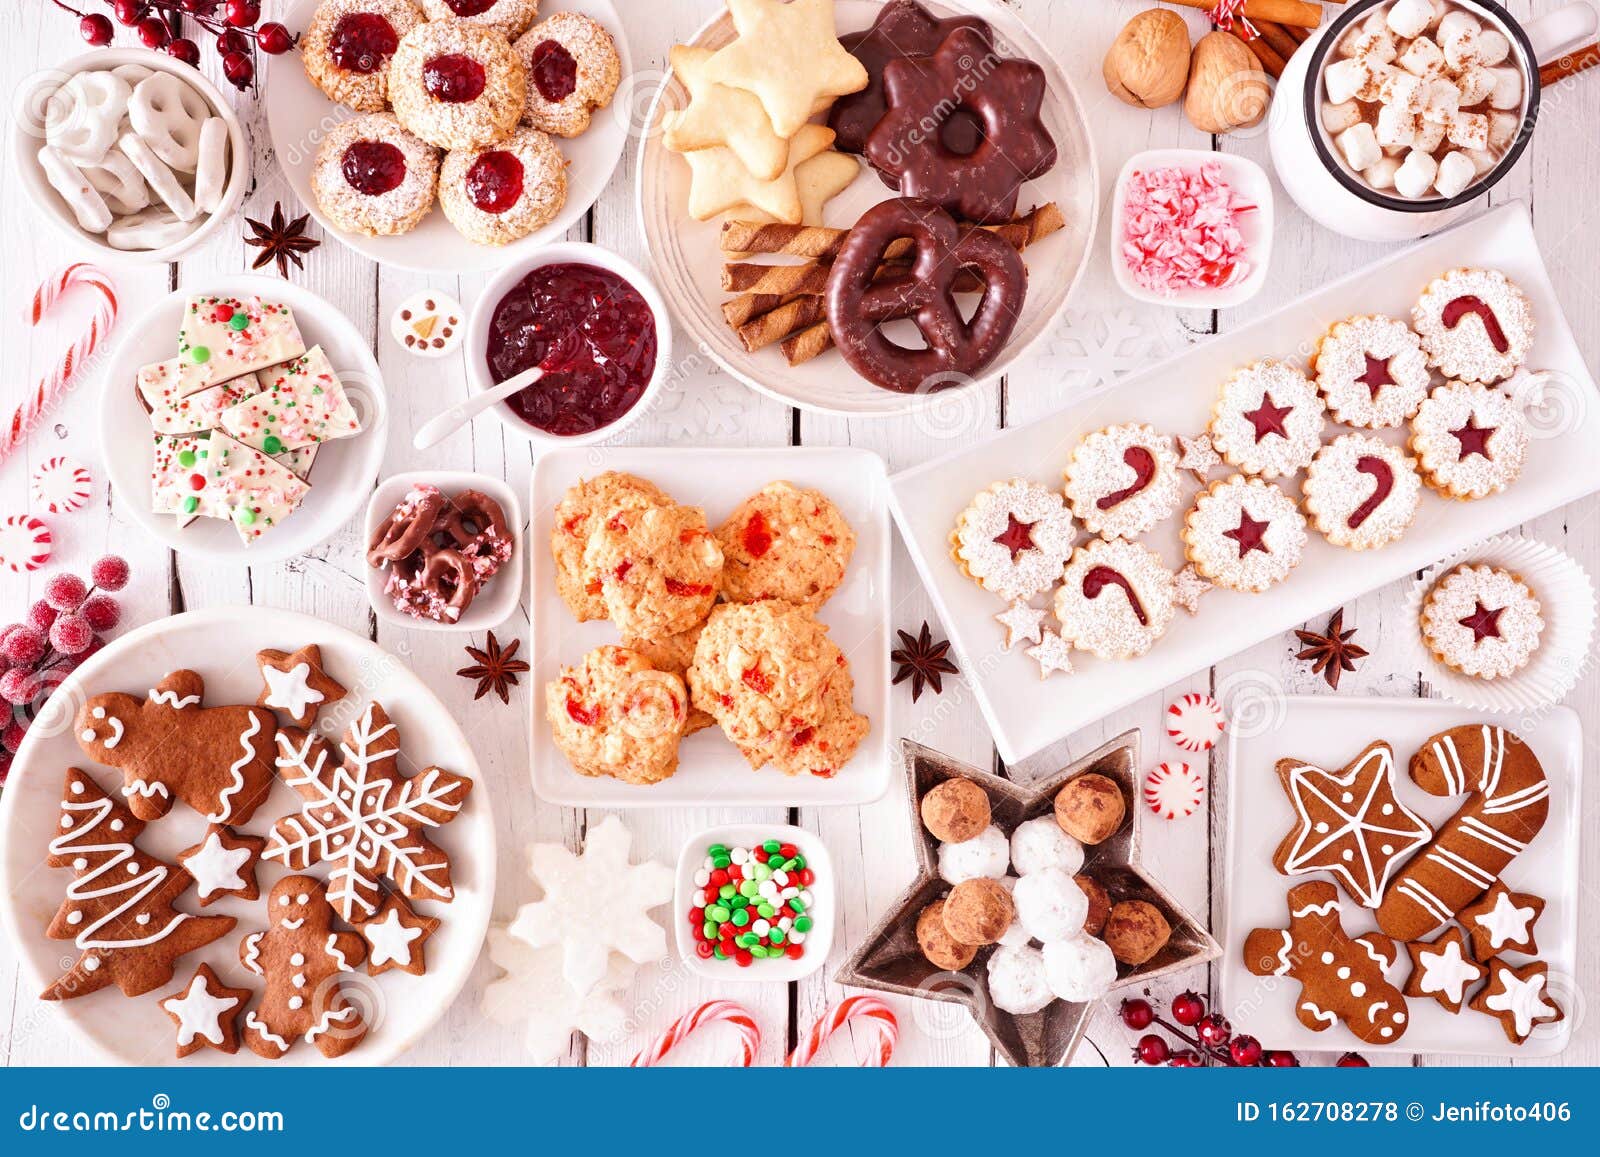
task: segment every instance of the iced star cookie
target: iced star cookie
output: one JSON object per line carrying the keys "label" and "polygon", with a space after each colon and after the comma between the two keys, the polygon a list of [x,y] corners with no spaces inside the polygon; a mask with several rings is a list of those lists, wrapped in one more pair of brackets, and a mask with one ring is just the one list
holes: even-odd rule
{"label": "iced star cookie", "polygon": [[1078,649],[1088,651],[1102,658],[1125,659],[1144,654],[1163,634],[1175,614],[1172,586],[1173,575],[1154,552],[1139,544],[1120,540],[1091,541],[1074,553],[1064,572],[1062,585],[1056,592],[1054,610],[1061,627],[1061,637]]}
{"label": "iced star cookie", "polygon": [[387,236],[408,233],[430,212],[434,204],[442,152],[406,130],[390,112],[377,112],[338,123],[329,131],[319,147],[312,173],[312,188],[318,205],[339,229],[366,236]]}
{"label": "iced star cookie", "polygon": [[179,357],[142,367],[136,378],[136,388],[142,404],[150,416],[152,427],[157,433],[171,435],[203,432],[217,427],[222,411],[259,392],[261,387],[256,374],[248,373],[230,381],[195,388],[193,384],[203,376],[201,367],[186,363]]}
{"label": "iced star cookie", "polygon": [[240,298],[222,296],[198,295],[188,300],[178,337],[179,359],[184,366],[198,367],[188,379],[196,390],[299,357],[307,350],[290,308],[252,296]]}
{"label": "iced star cookie", "polygon": [[260,894],[256,870],[266,843],[266,838],[239,834],[220,824],[213,823],[207,827],[204,839],[199,843],[177,854],[177,859],[194,879],[197,898],[201,908],[230,896],[247,901],[257,900]]}
{"label": "iced star cookie", "polygon": [[1489,982],[1470,1003],[1470,1008],[1498,1018],[1509,1041],[1520,1046],[1541,1025],[1559,1023],[1566,1014],[1548,995],[1548,964],[1536,961],[1518,969],[1497,958],[1489,962],[1490,974]]}
{"label": "iced star cookie", "polygon": [[1025,600],[1051,587],[1060,577],[1077,536],[1072,517],[1060,492],[1034,482],[1017,479],[994,484],[978,494],[959,517],[950,537],[952,556],[963,572],[987,590],[1007,600]]}
{"label": "iced star cookie", "polygon": [[313,346],[304,355],[260,373],[262,391],[221,413],[220,427],[234,438],[271,456],[330,440],[354,436],[361,431],[360,419],[321,346]]}
{"label": "iced star cookie", "polygon": [[579,622],[607,618],[599,574],[584,566],[584,550],[592,534],[611,519],[630,511],[640,511],[656,505],[671,505],[671,498],[649,481],[627,473],[607,472],[570,487],[555,509],[551,539],[558,593]]}
{"label": "iced star cookie", "polygon": [[322,0],[300,40],[301,59],[308,78],[330,99],[360,112],[376,112],[387,108],[387,79],[390,61],[402,37],[424,21],[423,13],[409,0]]}
{"label": "iced star cookie", "polygon": [[606,613],[622,634],[650,639],[678,634],[701,623],[710,611],[720,589],[723,555],[699,507],[668,505],[615,513],[591,534],[584,552],[584,568],[599,577]]}
{"label": "iced star cookie", "polygon": [[1413,415],[1427,393],[1431,382],[1427,359],[1415,332],[1398,320],[1380,315],[1355,316],[1334,324],[1321,339],[1310,360],[1312,374],[1334,420],[1359,428],[1376,429],[1401,426]]}
{"label": "iced star cookie", "polygon": [[620,81],[620,59],[612,35],[594,19],[578,13],[558,12],[528,30],[512,45],[523,61],[528,79],[525,122],[538,129],[565,138],[577,137],[589,128],[593,111],[608,106]]}
{"label": "iced star cookie", "polygon": [[1423,641],[1434,657],[1452,669],[1476,678],[1493,679],[1507,676],[1524,667],[1537,649],[1545,626],[1540,602],[1519,576],[1502,569],[1484,565],[1463,564],[1444,573],[1425,596],[1419,616]]}
{"label": "iced star cookie", "polygon": [[1201,576],[1217,585],[1241,592],[1261,592],[1286,578],[1301,559],[1307,540],[1306,521],[1293,500],[1274,484],[1236,475],[1212,484],[1198,495],[1181,531],[1187,557]]}
{"label": "iced star cookie", "polygon": [[1431,281],[1412,310],[1413,324],[1430,363],[1448,378],[1462,381],[1491,383],[1510,376],[1526,358],[1532,343],[1534,320],[1531,304],[1518,286],[1498,271],[1459,267]]}
{"label": "iced star cookie", "polygon": [[832,501],[818,490],[800,489],[785,481],[776,481],[742,502],[715,533],[724,557],[721,594],[730,602],[751,602],[770,598],[816,609],[829,598],[842,582],[856,543],[855,534]]}
{"label": "iced star cookie", "polygon": [[1421,484],[1415,461],[1400,449],[1368,434],[1345,434],[1322,447],[1310,465],[1302,485],[1303,504],[1310,522],[1331,544],[1357,550],[1379,548],[1401,537],[1413,520],[1420,500]]}
{"label": "iced star cookie", "polygon": [[240,1043],[237,1023],[252,995],[249,989],[229,987],[223,984],[209,965],[202,963],[184,988],[161,999],[161,1007],[173,1021],[176,1029],[176,1055],[179,1060],[208,1047],[229,1055],[237,1053]]}
{"label": "iced star cookie", "polygon": [[473,149],[486,147],[509,136],[523,115],[526,99],[526,69],[504,34],[491,28],[455,20],[440,20],[419,25],[402,38],[390,64],[388,94],[394,115],[407,130],[428,143],[444,149]]}
{"label": "iced star cookie", "polygon": [[[646,640],[633,637],[623,637],[622,647],[640,655],[656,670],[670,673],[686,680],[687,670],[693,661],[694,651],[705,624],[700,624],[684,632],[654,640]],[[690,705],[684,733],[688,735],[715,724],[716,720],[700,708]]]}
{"label": "iced star cookie", "polygon": [[1497,879],[1478,900],[1459,910],[1458,919],[1470,936],[1474,952],[1478,959],[1486,961],[1504,952],[1536,956],[1539,950],[1535,934],[1535,925],[1545,909],[1546,900],[1534,894],[1513,892],[1501,881]]}
{"label": "iced star cookie", "polygon": [[297,726],[306,728],[312,725],[322,707],[332,705],[345,697],[348,690],[325,672],[319,645],[308,644],[293,652],[265,648],[255,656],[264,685],[256,705],[283,712]]}
{"label": "iced star cookie", "polygon": [[1178,458],[1171,438],[1139,423],[1107,427],[1088,435],[1077,445],[1064,472],[1065,494],[1075,516],[1091,532],[1106,538],[1135,538],[1175,513],[1179,501]]}
{"label": "iced star cookie", "polygon": [[1411,961],[1411,971],[1403,989],[1407,997],[1431,997],[1451,1013],[1459,1013],[1465,1002],[1467,995],[1487,973],[1487,969],[1475,959],[1460,928],[1453,924],[1431,941],[1409,942],[1405,946]]}
{"label": "iced star cookie", "polygon": [[1476,383],[1452,381],[1433,389],[1412,420],[1409,448],[1417,458],[1424,481],[1442,496],[1463,500],[1479,499],[1505,489],[1521,472],[1529,437],[1525,417],[1513,399],[1495,388]]}
{"label": "iced star cookie", "polygon": [[1315,386],[1294,366],[1267,358],[1236,371],[1222,386],[1208,430],[1215,448],[1228,463],[1244,473],[1270,479],[1294,473],[1307,465],[1321,444],[1325,405]]}
{"label": "iced star cookie", "polygon": [[367,971],[372,977],[394,969],[413,975],[423,975],[426,971],[425,944],[443,923],[437,918],[417,915],[398,893],[388,893],[375,916],[356,925],[356,929],[368,945]]}

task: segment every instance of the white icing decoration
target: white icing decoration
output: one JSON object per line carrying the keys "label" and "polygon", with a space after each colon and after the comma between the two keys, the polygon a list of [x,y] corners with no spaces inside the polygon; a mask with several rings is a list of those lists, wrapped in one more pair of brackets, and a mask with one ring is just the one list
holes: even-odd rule
{"label": "white icing decoration", "polygon": [[149,798],[159,795],[165,798],[170,798],[170,792],[166,785],[158,781],[153,782],[142,779],[136,779],[123,786],[122,792],[125,797],[139,796]]}
{"label": "white icing decoration", "polygon": [[283,918],[278,922],[282,928],[292,931],[297,930],[303,926],[305,922],[304,918],[297,919]]}
{"label": "white icing decoration", "polygon": [[1496,897],[1494,906],[1490,911],[1476,916],[1475,923],[1483,927],[1489,936],[1491,948],[1498,950],[1510,945],[1527,943],[1530,939],[1529,927],[1538,914],[1534,906],[1518,907],[1509,892],[1499,892]]}
{"label": "white icing decoration", "polygon": [[304,998],[297,995],[289,998],[287,1002],[287,1007],[291,1010],[298,1010],[304,1006]]}
{"label": "white icing decoration", "polygon": [[261,718],[251,711],[249,726],[241,734],[239,740],[243,753],[230,767],[231,783],[218,794],[218,808],[215,813],[207,815],[207,821],[214,823],[225,823],[232,814],[231,797],[240,791],[245,783],[243,769],[258,757],[250,740],[262,730]]}
{"label": "white icing decoration", "polygon": [[289,962],[292,967],[298,967],[303,966],[305,962],[304,954],[296,952],[290,956]]}
{"label": "white icing decoration", "polygon": [[1485,1007],[1494,1012],[1510,1012],[1513,1016],[1515,1034],[1523,1039],[1531,1033],[1535,1021],[1557,1015],[1560,1010],[1541,996],[1547,978],[1542,974],[1535,974],[1524,981],[1508,969],[1499,969],[1495,978],[1502,987],[1500,992],[1491,992],[1485,1000]]}
{"label": "white icing decoration", "polygon": [[355,1016],[359,1017],[359,1010],[353,1005],[348,1005],[338,1010],[330,1009],[324,1012],[317,1025],[308,1030],[304,1038],[307,1043],[314,1043],[316,1038],[330,1029],[333,1022],[344,1022]]}
{"label": "white icing decoration", "polygon": [[250,1011],[246,1017],[246,1026],[256,1032],[258,1036],[276,1046],[280,1052],[287,1052],[290,1046],[284,1038],[270,1031],[267,1027],[257,1016],[256,1011]]}
{"label": "white icing decoration", "polygon": [[1424,995],[1443,994],[1450,1004],[1459,1005],[1464,998],[1466,986],[1476,981],[1482,972],[1481,968],[1465,959],[1459,942],[1452,940],[1443,944],[1438,952],[1422,950],[1417,953],[1417,961],[1421,971],[1419,986]]}
{"label": "white icing decoration", "polygon": [[1338,1018],[1335,1013],[1320,1008],[1310,1001],[1306,1001],[1301,1004],[1303,1009],[1311,1014],[1314,1019],[1328,1026],[1336,1025]]}
{"label": "white icing decoration", "polygon": [[371,946],[370,965],[379,966],[392,962],[402,967],[408,966],[412,963],[411,944],[422,935],[421,927],[408,927],[403,924],[399,907],[392,907],[381,919],[362,925],[360,930]]}
{"label": "white icing decoration", "polygon": [[176,709],[181,709],[191,706],[198,705],[201,701],[201,695],[193,694],[180,697],[174,690],[165,690],[151,689],[148,693],[149,700],[154,703],[170,706]]}
{"label": "white icing decoration", "polygon": [[220,1015],[239,1004],[239,998],[230,996],[224,997],[211,996],[204,975],[196,974],[185,996],[168,998],[162,1002],[162,1007],[178,1019],[177,1042],[180,1047],[190,1045],[197,1035],[216,1045],[225,1043]]}
{"label": "white icing decoration", "polygon": [[325,954],[334,960],[338,969],[342,971],[354,971],[346,956],[337,946],[338,933],[329,933],[325,947]]}
{"label": "white icing decoration", "polygon": [[257,975],[265,975],[263,966],[260,960],[260,946],[265,934],[261,932],[256,932],[248,935],[244,938],[241,962],[249,971]]}
{"label": "white icing decoration", "polygon": [[267,685],[266,705],[284,711],[291,716],[298,718],[306,714],[307,707],[322,702],[325,697],[323,693],[310,687],[307,682],[310,674],[310,664],[301,661],[288,671],[283,671],[269,665],[263,665],[261,671]]}
{"label": "white icing decoration", "polygon": [[252,853],[248,847],[229,849],[225,846],[219,833],[211,832],[195,852],[179,859],[195,880],[198,895],[203,899],[215,894],[247,889],[248,884],[241,873],[251,858]]}

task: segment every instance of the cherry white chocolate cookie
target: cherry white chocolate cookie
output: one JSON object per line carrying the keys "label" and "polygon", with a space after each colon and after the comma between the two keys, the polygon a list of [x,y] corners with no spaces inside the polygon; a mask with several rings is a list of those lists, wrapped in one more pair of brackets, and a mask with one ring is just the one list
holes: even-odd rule
{"label": "cherry white chocolate cookie", "polygon": [[598,577],[608,616],[623,634],[651,639],[678,634],[705,620],[720,590],[723,555],[699,507],[668,505],[614,513],[590,535],[584,554],[584,568]]}
{"label": "cherry white chocolate cookie", "polygon": [[1175,612],[1172,591],[1172,574],[1156,554],[1142,545],[1122,540],[1091,541],[1074,553],[1055,597],[1055,614],[1062,627],[1061,635],[1075,647],[1103,658],[1124,659],[1144,654],[1163,635]]}
{"label": "cherry white chocolate cookie", "polygon": [[1077,445],[1065,470],[1065,493],[1075,516],[1091,532],[1106,538],[1135,538],[1175,513],[1179,502],[1178,459],[1171,437],[1159,434],[1147,425],[1132,423],[1104,428],[1088,435]]}
{"label": "cherry white chocolate cookie", "polygon": [[1409,448],[1418,460],[1422,476],[1431,488],[1447,497],[1465,500],[1482,498],[1505,489],[1521,472],[1529,436],[1525,417],[1513,399],[1497,389],[1473,382],[1452,381],[1433,389],[1412,420]]}
{"label": "cherry white chocolate cookie", "polygon": [[578,13],[558,12],[528,30],[512,45],[524,63],[528,82],[525,122],[538,129],[564,138],[579,136],[589,128],[593,111],[608,106],[621,78],[620,59],[612,35],[594,19]]}
{"label": "cherry white chocolate cookie", "polygon": [[679,676],[655,669],[643,656],[621,647],[603,646],[585,655],[580,666],[564,668],[559,678],[546,685],[546,714],[555,743],[579,774],[594,777],[609,777],[636,784],[652,784],[669,778],[678,767],[678,746],[687,718],[689,697]]}
{"label": "cherry white chocolate cookie", "polygon": [[749,602],[771,598],[814,609],[821,606],[841,584],[854,550],[857,537],[833,502],[819,490],[798,488],[786,481],[776,481],[744,500],[715,532],[724,557],[721,594],[730,602]]}
{"label": "cherry white chocolate cookie", "polygon": [[1510,376],[1525,359],[1532,344],[1534,321],[1531,304],[1518,286],[1498,271],[1460,267],[1433,280],[1413,308],[1413,325],[1431,364],[1448,378],[1470,382],[1491,383]]}
{"label": "cherry white chocolate cookie", "polygon": [[312,174],[312,186],[318,205],[339,229],[367,236],[388,236],[410,232],[433,207],[441,157],[440,151],[406,130],[390,112],[377,112],[343,121],[332,128],[319,147]]}
{"label": "cherry white chocolate cookie", "polygon": [[1293,365],[1266,358],[1236,371],[1223,385],[1208,429],[1215,447],[1227,462],[1244,473],[1270,479],[1294,473],[1308,464],[1320,445],[1325,405],[1313,384]]}
{"label": "cherry white chocolate cookie", "polygon": [[403,37],[390,65],[388,92],[393,112],[406,129],[428,143],[444,149],[480,149],[507,138],[523,115],[526,98],[526,70],[504,34],[491,28],[455,20],[442,20],[421,24]]}
{"label": "cherry white chocolate cookie", "polygon": [[609,471],[578,483],[568,489],[555,509],[551,534],[551,548],[555,566],[558,593],[579,622],[607,618],[599,573],[584,564],[584,552],[590,537],[605,524],[628,511],[639,511],[656,505],[671,505],[671,499],[652,482],[630,474]]}
{"label": "cherry white chocolate cookie", "polygon": [[1197,497],[1181,531],[1187,557],[1201,576],[1220,586],[1241,592],[1261,592],[1286,578],[1301,559],[1307,540],[1305,519],[1292,499],[1274,484],[1236,475],[1212,484]]}
{"label": "cherry white chocolate cookie", "polygon": [[323,0],[299,41],[302,60],[308,78],[332,100],[360,112],[377,112],[387,108],[387,79],[390,62],[403,36],[424,21],[423,13],[409,0]]}
{"label": "cherry white chocolate cookie", "polygon": [[1444,573],[1426,594],[1419,616],[1423,641],[1436,658],[1450,668],[1475,678],[1494,679],[1509,675],[1525,666],[1537,649],[1545,626],[1540,602],[1528,586],[1514,573],[1486,565],[1463,564]]}
{"label": "cherry white chocolate cookie", "polygon": [[1311,359],[1312,374],[1334,420],[1360,428],[1375,429],[1401,426],[1413,415],[1427,393],[1431,382],[1428,363],[1416,334],[1402,322],[1384,315],[1351,316],[1333,325],[1322,338]]}
{"label": "cherry white chocolate cookie", "polygon": [[1422,488],[1415,461],[1398,448],[1370,434],[1344,434],[1321,448],[1310,465],[1302,485],[1303,504],[1311,524],[1333,545],[1359,550],[1381,547],[1401,537],[1415,517]]}
{"label": "cherry white chocolate cookie", "polygon": [[978,494],[959,517],[951,536],[952,555],[963,572],[986,589],[1008,600],[1028,599],[1052,586],[1060,577],[1077,536],[1072,517],[1060,492],[1034,482],[1015,479],[995,484]]}
{"label": "cherry white chocolate cookie", "polygon": [[439,197],[443,212],[461,234],[479,245],[503,245],[526,236],[548,224],[565,204],[567,195],[566,161],[548,135],[536,129],[518,129],[505,140],[483,149],[461,148],[448,153],[440,170]]}

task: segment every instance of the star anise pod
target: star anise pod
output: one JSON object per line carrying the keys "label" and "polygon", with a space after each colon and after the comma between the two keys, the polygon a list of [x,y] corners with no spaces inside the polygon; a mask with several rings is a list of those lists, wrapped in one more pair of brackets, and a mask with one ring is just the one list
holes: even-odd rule
{"label": "star anise pod", "polygon": [[251,269],[260,269],[272,262],[276,262],[277,270],[281,277],[288,278],[288,264],[292,261],[296,268],[304,269],[301,255],[317,248],[321,242],[306,235],[309,213],[289,221],[280,202],[275,202],[270,222],[265,223],[246,217],[246,223],[255,236],[245,238],[245,244],[261,250],[252,263]]}
{"label": "star anise pod", "polygon": [[465,649],[475,663],[456,672],[460,676],[479,681],[473,699],[479,699],[492,690],[505,703],[509,703],[509,689],[520,684],[516,675],[530,671],[529,663],[514,658],[522,640],[514,639],[504,650],[492,631],[486,634],[486,645],[481,649],[468,645]]}
{"label": "star anise pod", "polygon": [[897,684],[909,678],[911,682],[913,703],[919,698],[925,686],[931,686],[936,695],[942,693],[942,674],[959,674],[958,667],[947,657],[951,644],[948,640],[933,641],[928,623],[924,622],[916,638],[904,631],[896,631],[903,647],[891,651],[891,661],[898,666],[892,683]]}
{"label": "star anise pod", "polygon": [[1356,661],[1367,656],[1366,650],[1350,641],[1356,629],[1342,630],[1343,608],[1332,614],[1324,633],[1319,633],[1298,629],[1295,634],[1304,647],[1296,656],[1297,660],[1311,660],[1313,673],[1323,675],[1330,688],[1337,689],[1342,672],[1356,670]]}

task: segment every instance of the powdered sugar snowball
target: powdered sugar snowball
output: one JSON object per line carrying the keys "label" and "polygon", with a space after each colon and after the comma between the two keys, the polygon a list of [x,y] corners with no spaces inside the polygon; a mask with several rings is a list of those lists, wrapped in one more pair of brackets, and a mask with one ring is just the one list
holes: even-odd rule
{"label": "powdered sugar snowball", "polygon": [[1048,868],[1058,868],[1069,873],[1077,873],[1084,863],[1084,851],[1081,843],[1063,831],[1051,814],[1023,822],[1012,833],[1010,844],[1012,865],[1019,875],[1026,876]]}
{"label": "powdered sugar snowball", "polygon": [[1172,166],[1131,173],[1124,195],[1121,249],[1128,273],[1140,288],[1169,297],[1185,290],[1224,288],[1248,278],[1253,266],[1246,258],[1249,247],[1244,235],[1244,218],[1259,207],[1224,181],[1221,162],[1209,161],[1195,167]]}
{"label": "powdered sugar snowball", "polygon": [[953,885],[981,877],[999,879],[1005,876],[1009,867],[1009,844],[1005,836],[997,827],[990,825],[971,840],[955,843],[942,843],[938,850],[938,872],[942,879]]}
{"label": "powdered sugar snowball", "polygon": [[1040,1011],[1055,998],[1047,979],[1043,954],[1037,949],[1025,945],[999,948],[988,958],[987,973],[989,996],[997,1008],[1015,1015],[1026,1015]]}
{"label": "powdered sugar snowball", "polygon": [[1021,877],[1012,892],[1017,918],[1033,938],[1047,944],[1081,935],[1088,912],[1088,899],[1071,873],[1059,867],[1048,867]]}
{"label": "powdered sugar snowball", "polygon": [[1088,1002],[1103,996],[1118,977],[1116,960],[1109,947],[1100,940],[1080,934],[1075,938],[1046,944],[1042,951],[1047,981],[1053,993],[1062,999],[1077,1002]]}

